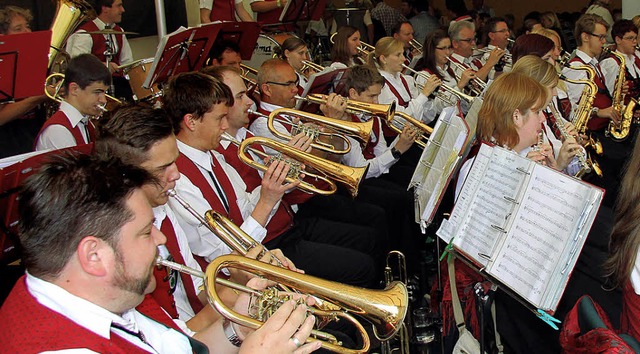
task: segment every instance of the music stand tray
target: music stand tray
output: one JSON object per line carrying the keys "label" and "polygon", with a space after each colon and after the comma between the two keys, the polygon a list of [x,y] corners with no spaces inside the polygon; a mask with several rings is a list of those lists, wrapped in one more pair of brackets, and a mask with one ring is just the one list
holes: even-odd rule
{"label": "music stand tray", "polygon": [[[252,56],[261,28],[259,23],[255,22],[219,22],[210,24],[219,28],[218,29],[217,35],[214,39],[212,48],[219,43],[224,42],[228,42],[236,44],[240,49],[241,60],[250,60]],[[207,60],[211,58],[211,52],[208,53]]]}
{"label": "music stand tray", "polygon": [[48,58],[52,32],[48,30],[46,31],[41,31],[1,36],[0,42],[0,102],[8,102],[32,96],[39,96],[44,94],[43,87],[47,74]]}
{"label": "music stand tray", "polygon": [[[305,97],[309,94],[322,94],[327,95],[333,92],[341,93],[336,90],[337,85],[333,83],[340,82],[343,75],[347,68],[334,69],[328,68],[323,71],[311,75],[303,92],[301,97]],[[319,105],[312,103],[308,103],[300,100],[297,105],[297,109],[314,113],[318,111]]]}
{"label": "music stand tray", "polygon": [[211,25],[205,25],[200,27],[188,28],[182,27],[175,31],[164,36],[159,43],[154,60],[153,64],[143,85],[144,88],[149,88],[158,83],[167,81],[170,76],[184,72],[197,71],[202,67],[213,44],[213,39],[218,35],[219,27]]}

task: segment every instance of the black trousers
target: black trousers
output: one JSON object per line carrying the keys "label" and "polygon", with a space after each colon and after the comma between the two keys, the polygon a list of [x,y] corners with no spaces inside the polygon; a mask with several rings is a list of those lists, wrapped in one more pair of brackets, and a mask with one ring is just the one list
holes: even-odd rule
{"label": "black trousers", "polygon": [[297,220],[292,228],[283,234],[265,244],[266,248],[278,248],[301,269],[308,274],[343,283],[363,287],[374,287],[377,283],[379,276],[375,271],[373,258],[369,255],[375,250],[375,239],[371,237],[373,229],[362,226],[311,217]]}

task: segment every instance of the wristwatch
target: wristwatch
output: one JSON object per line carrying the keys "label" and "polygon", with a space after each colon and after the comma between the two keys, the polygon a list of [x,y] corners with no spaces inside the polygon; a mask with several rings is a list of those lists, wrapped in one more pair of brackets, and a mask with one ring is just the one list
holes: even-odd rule
{"label": "wristwatch", "polygon": [[392,157],[393,155],[394,159],[398,159],[400,158],[402,154],[399,150],[394,147],[392,147],[391,149]]}
{"label": "wristwatch", "polygon": [[593,107],[592,110],[591,115],[595,117],[597,117],[599,110],[599,108],[597,107]]}
{"label": "wristwatch", "polygon": [[240,347],[242,343],[242,340],[240,339],[232,325],[232,322],[227,319],[226,318],[223,322],[223,330],[227,338],[231,344],[237,347]]}

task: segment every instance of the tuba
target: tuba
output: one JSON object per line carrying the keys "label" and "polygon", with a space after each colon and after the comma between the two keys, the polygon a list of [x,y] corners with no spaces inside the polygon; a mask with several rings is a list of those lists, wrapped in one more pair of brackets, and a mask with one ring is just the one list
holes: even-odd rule
{"label": "tuba", "polygon": [[612,94],[612,103],[613,109],[619,113],[621,120],[619,124],[616,124],[612,121],[610,121],[606,132],[613,140],[620,141],[624,140],[628,137],[633,119],[633,112],[637,103],[636,98],[631,98],[629,102],[625,105],[625,95],[622,91],[624,84],[626,81],[626,61],[624,56],[616,51],[606,47],[605,51],[616,57],[619,62],[619,72],[615,84],[614,91]]}
{"label": "tuba", "polygon": [[321,189],[309,182],[303,181],[299,184],[298,188],[304,191],[324,195],[334,194],[337,189],[335,181],[342,183],[346,186],[352,197],[357,195],[359,186],[367,171],[369,166],[361,167],[352,167],[333,162],[313,155],[289,146],[283,143],[270,139],[262,137],[250,137],[240,143],[238,154],[241,161],[250,166],[262,171],[266,171],[268,166],[254,161],[247,153],[248,150],[253,150],[252,145],[256,144],[276,150],[280,153],[270,158],[287,161],[284,155],[296,161],[290,164],[291,166],[286,181],[290,183],[299,180],[299,175],[303,172],[301,166],[297,167],[296,165],[303,165],[308,168],[312,168],[320,172],[317,174],[313,174],[308,172],[304,172],[308,176],[318,179],[324,182],[328,185],[328,189]]}
{"label": "tuba", "polygon": [[[297,110],[284,108],[280,108],[271,112],[269,116],[263,115],[258,112],[251,113],[267,118],[267,126],[270,132],[280,139],[288,140],[299,133],[303,133],[313,140],[311,147],[327,152],[337,154],[344,154],[350,152],[350,141],[345,137],[349,136],[364,143],[368,142],[373,126],[373,122],[359,123],[332,118]],[[340,148],[332,144],[326,143],[319,140],[320,137],[342,140],[344,148]],[[273,125],[276,121],[282,124],[287,124],[291,125],[291,133],[287,134],[280,131]],[[305,123],[314,123],[320,126],[326,127],[331,129],[336,132],[322,132],[318,127],[302,124]],[[301,121],[295,124],[292,118],[297,118]]]}
{"label": "tuba", "polygon": [[49,56],[48,69],[53,72],[60,72],[65,71],[58,68],[52,71],[54,63],[61,65],[68,55],[63,48],[68,38],[74,31],[81,22],[97,17],[94,10],[85,0],[57,0],[57,6],[56,13],[51,26],[52,36]]}

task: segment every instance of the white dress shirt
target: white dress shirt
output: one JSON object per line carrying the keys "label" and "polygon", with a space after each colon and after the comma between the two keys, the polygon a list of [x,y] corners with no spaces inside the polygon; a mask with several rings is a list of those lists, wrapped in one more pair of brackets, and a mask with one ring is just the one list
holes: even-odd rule
{"label": "white dress shirt", "polygon": [[[80,32],[86,32],[85,30],[81,29],[70,36],[67,42],[66,50],[72,58],[84,53],[91,53],[93,46],[92,36],[87,34],[77,34]],[[125,65],[133,62],[133,54],[125,34],[120,36],[122,36],[122,48],[118,48],[114,48],[116,53],[120,49],[119,64],[121,65]],[[107,25],[103,21],[96,17],[93,21],[100,30],[104,29]],[[117,42],[114,37],[116,35],[110,35],[113,45],[117,47]],[[108,35],[104,35],[106,40]]]}
{"label": "white dress shirt", "polygon": [[[187,237],[181,227],[177,218],[172,210],[166,205],[163,205],[153,208],[154,218],[154,226],[159,229],[166,217],[171,221],[180,251],[181,255],[184,260],[184,265],[197,270],[202,270],[199,264],[194,258]],[[196,315],[188,299],[184,285],[182,281],[182,277],[177,277],[179,279],[173,294],[177,311],[180,319],[186,322]],[[203,285],[203,278],[190,275],[191,280],[196,293]]]}
{"label": "white dress shirt", "polygon": [[[192,353],[191,345],[186,335],[157,322],[143,315],[133,308],[119,316],[93,303],[75,295],[56,285],[33,276],[27,273],[26,282],[29,293],[34,296],[40,304],[68,318],[80,326],[106,339],[110,339],[113,332],[124,339],[141,348],[151,353]],[[134,332],[142,332],[150,346],[143,342],[137,337],[111,327],[112,323],[116,323]],[[94,353],[87,349],[79,348],[75,349],[62,350],[54,352],[77,352]],[[183,331],[187,326],[181,320],[174,320]],[[185,333],[193,336],[193,332],[187,329]]]}
{"label": "white dress shirt", "polygon": [[[419,120],[423,118],[423,114],[429,100],[416,86],[413,77],[399,73],[394,75],[388,72],[380,70],[380,74],[389,82],[384,85],[378,98],[379,104],[389,104],[393,102],[397,103],[398,99],[388,86],[392,85],[400,95],[404,101],[409,103],[407,108],[404,107],[398,104],[395,106],[397,111],[405,113],[414,118]],[[410,92],[407,92],[401,80],[401,76],[404,77]],[[429,123],[431,121],[425,121],[425,123]]]}
{"label": "white dress shirt", "polygon": [[[436,98],[432,100],[428,100],[425,106],[422,120],[426,122],[431,122],[437,118],[444,108],[455,105],[459,102],[462,112],[466,114],[469,108],[469,102],[462,100],[456,95],[445,91],[440,85],[434,93],[436,93]],[[453,89],[460,91],[457,87],[457,80],[449,74],[447,70],[448,66],[444,68],[437,67],[438,72],[443,78],[442,83]],[[417,76],[415,80],[417,85],[424,85],[427,79],[423,76]]]}
{"label": "white dress shirt", "polygon": [[[56,124],[46,127],[38,137],[35,148],[35,150],[60,149],[78,145],[72,133],[65,127],[61,125]],[[70,122],[72,127],[77,127],[78,125],[84,139],[85,144],[89,142],[89,138],[85,127],[89,124],[89,118],[83,115],[72,105],[62,100],[59,111],[60,110],[66,115]]]}
{"label": "white dress shirt", "polygon": [[[267,118],[260,116],[256,118],[250,126],[249,129],[255,136],[259,136],[268,138],[285,143],[288,141],[275,136],[268,128],[267,123]],[[283,107],[279,106],[264,102],[260,102],[260,108],[268,112],[270,112]],[[276,130],[286,135],[290,135],[290,134],[286,127],[281,123],[277,121],[274,121],[274,126]],[[274,155],[278,153],[278,152],[268,147],[264,147],[265,152],[270,155]]]}
{"label": "white dress shirt", "polygon": [[[366,176],[366,178],[373,178],[389,172],[390,167],[398,160],[393,157],[390,149],[398,142],[398,136],[392,143],[390,148],[386,143],[382,130],[382,123],[379,118],[374,117],[370,119],[377,119],[379,124],[377,135],[379,139],[373,150],[375,157],[371,159],[367,160],[363,154],[361,142],[351,137],[347,137],[351,145],[350,151],[342,156],[342,162],[347,165],[353,167],[360,167],[369,166]],[[358,114],[358,118],[363,122],[367,121],[366,117],[371,116]],[[376,140],[376,136],[373,131],[370,134],[371,141]]]}
{"label": "white dress shirt", "polygon": [[[246,186],[242,179],[235,169],[227,164],[223,156],[217,152],[204,152],[193,148],[178,140],[178,150],[195,164],[217,195],[217,191],[209,175],[213,172],[213,159],[211,153],[213,153],[229,179],[232,185],[237,198],[236,202],[244,220],[240,228],[258,242],[262,241],[268,231],[254,219],[251,215],[260,197],[261,187],[256,188],[250,193],[246,193]],[[169,205],[174,212],[189,241],[189,245],[194,254],[204,257],[209,262],[220,255],[229,254],[232,250],[205,226],[200,223],[190,212],[170,197]],[[200,215],[204,216],[207,211],[213,209],[198,187],[182,173],[180,179],[176,181],[175,191]],[[274,214],[277,207],[277,203],[269,218]],[[227,202],[234,203],[233,199]]]}
{"label": "white dress shirt", "polygon": [[[498,47],[495,46],[491,44],[490,44],[484,47],[488,49],[482,56],[480,59],[482,65],[486,65],[486,61],[487,62],[491,52],[492,51]],[[496,73],[495,68],[491,68],[491,69],[488,75],[487,79],[495,79]],[[511,65],[505,65],[503,68],[503,73],[505,73],[511,71]],[[505,55],[509,54],[509,50],[505,49]]]}
{"label": "white dress shirt", "polygon": [[[599,64],[604,77],[605,84],[609,92],[613,94],[615,87],[615,83],[617,79],[619,72],[620,66],[619,66],[617,58],[609,57],[602,60]],[[625,74],[627,80],[639,78],[640,74],[640,68],[637,67],[635,61],[635,55],[627,55],[617,51],[615,51],[619,54],[623,55],[625,59],[625,64],[628,71]]]}

